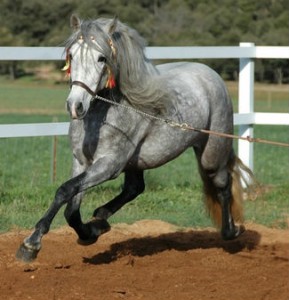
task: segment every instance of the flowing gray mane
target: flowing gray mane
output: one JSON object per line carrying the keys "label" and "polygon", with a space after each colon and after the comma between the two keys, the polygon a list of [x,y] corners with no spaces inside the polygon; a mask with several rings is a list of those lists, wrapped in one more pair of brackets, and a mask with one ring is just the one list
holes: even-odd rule
{"label": "flowing gray mane", "polygon": [[[70,47],[78,40],[80,36],[89,47],[96,47],[95,43],[92,42],[92,38],[97,41],[100,49],[96,49],[101,52],[106,58],[109,66],[115,75],[120,93],[129,101],[132,106],[149,111],[154,110],[161,111],[163,107],[163,99],[165,99],[166,90],[164,78],[161,76],[155,67],[147,58],[144,53],[146,44],[146,41],[139,35],[137,31],[122,23],[116,19],[111,19],[102,18],[95,20],[91,20],[81,21],[80,25],[71,36],[66,43],[66,48]],[[115,49],[115,54],[112,49],[112,44]]]}

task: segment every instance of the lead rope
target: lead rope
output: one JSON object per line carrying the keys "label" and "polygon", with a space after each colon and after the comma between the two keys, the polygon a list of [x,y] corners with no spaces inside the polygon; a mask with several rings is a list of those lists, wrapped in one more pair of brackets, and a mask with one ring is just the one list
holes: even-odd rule
{"label": "lead rope", "polygon": [[243,140],[247,141],[251,143],[260,143],[272,145],[289,148],[289,144],[285,143],[268,140],[257,138],[249,137],[251,136],[244,137],[236,135],[219,132],[203,129],[195,128],[191,126],[186,123],[178,123],[169,119],[162,118],[142,111],[133,107],[122,104],[102,97],[96,94],[95,98],[105,102],[125,109],[130,110],[142,115],[151,119],[157,120],[167,124],[175,128],[179,128],[182,130],[186,130],[198,132],[206,134],[211,135],[227,138]]}

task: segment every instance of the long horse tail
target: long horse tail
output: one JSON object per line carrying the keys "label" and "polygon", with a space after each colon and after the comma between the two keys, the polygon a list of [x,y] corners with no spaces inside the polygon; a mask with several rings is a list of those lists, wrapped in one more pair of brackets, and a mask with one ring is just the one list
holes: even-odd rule
{"label": "long horse tail", "polygon": [[[228,162],[227,167],[232,179],[231,191],[232,195],[231,204],[230,202],[231,213],[234,221],[238,223],[243,223],[244,221],[243,205],[245,192],[249,191],[250,187],[256,183],[254,176],[251,170],[233,153],[232,154]],[[207,176],[202,176],[204,181],[204,185],[205,203],[207,210],[214,224],[219,228],[221,227],[222,223],[222,212],[220,203],[217,197],[217,192],[216,188],[213,184],[212,179]]]}

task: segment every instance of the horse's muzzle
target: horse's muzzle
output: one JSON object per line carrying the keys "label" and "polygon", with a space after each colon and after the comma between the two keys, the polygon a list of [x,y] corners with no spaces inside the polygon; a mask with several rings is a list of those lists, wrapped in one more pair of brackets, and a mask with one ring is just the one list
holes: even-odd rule
{"label": "horse's muzzle", "polygon": [[71,103],[67,102],[67,109],[70,114],[71,118],[74,119],[82,119],[85,115],[86,113],[82,102],[80,101],[79,101]]}

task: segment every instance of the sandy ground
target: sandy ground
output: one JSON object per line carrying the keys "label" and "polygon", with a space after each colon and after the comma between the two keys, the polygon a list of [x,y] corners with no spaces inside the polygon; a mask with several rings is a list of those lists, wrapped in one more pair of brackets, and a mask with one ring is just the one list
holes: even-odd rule
{"label": "sandy ground", "polygon": [[100,237],[96,244],[84,247],[76,244],[76,235],[67,227],[52,231],[43,238],[43,247],[36,261],[30,264],[21,263],[15,259],[15,253],[20,243],[29,232],[25,231],[14,231],[0,235],[0,299],[109,299],[137,299],[160,300],[164,299],[201,300],[208,299],[261,300],[289,300],[289,234],[287,230],[270,229],[256,224],[246,224],[247,231],[235,241],[226,242],[221,240],[219,234],[213,229],[180,229],[170,224],[159,221],[148,221],[144,220],[131,225],[121,224],[113,226],[110,232]]}

